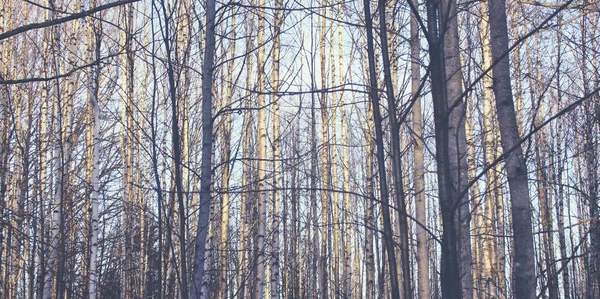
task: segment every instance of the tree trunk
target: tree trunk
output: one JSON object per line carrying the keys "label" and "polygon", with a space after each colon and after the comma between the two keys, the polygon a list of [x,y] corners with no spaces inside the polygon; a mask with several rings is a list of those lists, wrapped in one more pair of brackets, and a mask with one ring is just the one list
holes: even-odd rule
{"label": "tree trunk", "polygon": [[455,204],[455,219],[456,223],[459,276],[461,280],[462,297],[466,299],[472,298],[473,294],[472,261],[470,229],[470,204],[467,194],[464,189],[468,187],[468,171],[465,128],[466,109],[464,103],[462,74],[460,58],[457,1],[453,0],[446,1],[442,0],[442,16],[443,40],[445,60],[446,91],[448,112],[448,149],[452,200]]}
{"label": "tree trunk", "polygon": [[[382,206],[383,228],[383,233],[390,273],[391,295],[393,299],[400,299],[400,292],[398,282],[393,235],[389,211],[389,191],[387,183],[387,177],[385,169],[385,154],[382,125],[382,119],[380,110],[379,97],[377,93],[377,79],[375,67],[375,55],[373,31],[372,18],[370,11],[370,2],[367,0],[363,0],[367,37],[367,51],[369,68],[369,81],[370,85],[368,89],[373,112],[376,138],[378,167],[380,177],[379,180]],[[390,99],[391,85],[391,78],[389,70],[389,58],[388,61],[384,61],[384,65],[387,69],[386,76],[386,83],[388,90],[388,100],[395,101],[392,95]],[[385,13],[381,1],[379,9],[383,11],[380,15],[381,28],[385,27],[385,18],[381,17]],[[383,53],[387,53],[387,37],[382,34],[382,42]],[[381,259],[381,263],[385,264],[385,260]],[[395,111],[390,111],[390,114],[395,114]],[[401,189],[396,191],[401,193]],[[396,125],[392,123],[392,126]]]}
{"label": "tree trunk", "polygon": [[320,151],[321,153],[321,190],[320,194],[321,200],[321,230],[320,228],[321,237],[318,274],[319,280],[319,299],[328,299],[329,274],[328,268],[330,248],[330,236],[329,219],[330,213],[329,209],[330,201],[330,166],[331,168],[330,150],[329,119],[327,94],[325,91],[327,88],[326,57],[326,41],[327,23],[326,18],[329,1],[325,0],[321,0],[322,6],[320,19],[319,42],[321,90],[319,98],[321,121],[321,136],[323,147]]}
{"label": "tree trunk", "polygon": [[[272,118],[273,120],[272,126],[273,134],[272,151],[273,159],[273,183],[272,206],[273,208],[271,229],[272,229],[271,253],[270,264],[271,262],[270,293],[271,297],[277,299],[280,297],[279,285],[280,267],[279,252],[280,248],[279,239],[279,216],[280,218],[279,204],[281,193],[279,190],[282,177],[281,160],[281,145],[280,122],[279,69],[280,61],[280,50],[281,46],[280,39],[281,32],[280,28],[283,24],[282,15],[282,10],[276,10],[275,15],[274,33],[273,42],[273,68],[272,72],[273,102]],[[282,8],[282,0],[276,0],[276,8]]]}
{"label": "tree trunk", "polygon": [[[99,195],[99,175],[100,135],[100,112],[98,103],[100,67],[97,63],[91,70],[89,78],[89,108],[92,118],[92,128],[89,129],[92,131],[92,145],[93,147],[91,161],[91,183],[92,189],[90,199],[91,214],[89,268],[88,294],[90,299],[95,299],[97,295],[97,257],[98,243],[99,203],[98,199]],[[100,30],[97,26],[96,21],[89,27],[88,40],[90,62],[94,60],[99,61],[100,57],[100,33],[96,33],[95,30]],[[91,6],[94,7],[96,3],[94,0]]]}
{"label": "tree trunk", "polygon": [[122,165],[123,170],[122,181],[123,192],[122,197],[122,266],[121,293],[121,298],[128,299],[133,298],[133,283],[134,279],[133,268],[133,243],[132,239],[133,215],[132,211],[133,203],[133,190],[132,186],[133,172],[133,139],[131,133],[133,129],[132,118],[134,101],[133,97],[134,89],[134,54],[132,50],[133,40],[133,4],[130,4],[125,7],[123,14],[125,54],[123,57],[123,64],[125,67],[123,84],[122,89],[125,93],[122,102]]}
{"label": "tree trunk", "polygon": [[[219,299],[223,299],[227,297],[228,281],[228,260],[227,262],[229,239],[230,211],[231,204],[229,193],[229,187],[231,175],[231,132],[232,130],[231,125],[232,121],[231,117],[231,113],[225,113],[222,125],[221,149],[223,173],[222,178],[221,189],[223,190],[221,208],[221,227],[219,247],[219,261],[217,264],[219,273],[217,290]],[[225,104],[220,109],[231,109],[234,84],[233,80],[234,66],[234,62],[236,47],[236,36],[235,31],[232,31],[232,37],[230,47],[230,60],[228,64],[227,75],[227,84],[226,93],[224,97]],[[236,23],[236,17],[231,15],[231,27],[235,29]]]}
{"label": "tree trunk", "polygon": [[532,222],[531,218],[532,214],[529,192],[527,167],[520,144],[520,140],[511,88],[508,52],[508,32],[506,18],[506,9],[505,0],[489,0],[490,40],[493,68],[493,86],[495,98],[503,151],[510,192],[510,197],[512,208],[512,216],[515,254],[514,261],[514,294],[516,299],[535,298],[536,283],[534,262],[535,256],[533,245]]}
{"label": "tree trunk", "polygon": [[[264,10],[260,8],[258,16],[258,21],[257,42],[258,46],[257,63],[257,89],[259,93],[257,96],[258,116],[257,123],[257,153],[258,165],[257,176],[258,188],[257,192],[258,212],[256,239],[257,249],[255,260],[257,265],[255,280],[255,286],[254,293],[252,298],[256,299],[263,298],[266,284],[265,271],[267,264],[266,249],[265,245],[268,196],[266,176],[267,142],[265,97],[263,93],[265,89],[265,48],[264,44],[265,16]],[[259,0],[258,6],[262,8],[265,4],[265,0]]]}
{"label": "tree trunk", "polygon": [[[396,98],[394,93],[390,59],[388,51],[387,23],[386,18],[386,0],[379,0],[380,37],[382,48],[382,58],[384,73],[385,88],[387,97],[390,128],[390,133],[392,157],[391,161],[392,165],[393,188],[395,192],[395,196],[396,206],[398,210],[398,224],[400,238],[400,242],[402,278],[402,286],[401,290],[404,298],[412,298],[411,273],[409,254],[409,245],[407,213],[404,190],[402,166],[400,140],[400,124],[397,118]],[[390,265],[390,276],[397,272],[396,263]],[[393,289],[396,277],[392,276],[391,280]]]}
{"label": "tree trunk", "polygon": [[204,277],[204,267],[209,218],[209,213],[211,202],[211,174],[213,142],[212,135],[213,131],[212,110],[212,89],[214,65],[215,41],[215,23],[216,13],[215,8],[216,4],[216,0],[207,0],[205,12],[206,16],[204,57],[202,69],[202,106],[201,110],[202,116],[202,151],[201,172],[200,203],[195,243],[193,271],[189,290],[191,299],[201,299],[201,288]]}
{"label": "tree trunk", "polygon": [[374,198],[375,194],[374,189],[374,180],[375,180],[373,172],[374,167],[373,159],[375,147],[372,134],[374,130],[372,106],[369,104],[367,119],[367,126],[366,135],[367,139],[366,154],[366,167],[365,167],[367,195],[364,205],[365,209],[364,213],[365,237],[365,275],[366,283],[365,287],[366,299],[375,299],[375,287],[374,283],[375,269],[374,254],[373,250],[374,244],[374,240],[373,231],[375,226],[374,217]]}
{"label": "tree trunk", "polygon": [[442,255],[441,276],[442,298],[447,299],[462,298],[461,280],[459,274],[457,243],[456,209],[458,205],[453,195],[456,194],[452,184],[449,149],[449,138],[448,99],[446,88],[445,58],[441,46],[443,41],[438,30],[440,22],[439,9],[440,1],[429,0],[426,2],[427,8],[427,16],[428,38],[430,61],[431,85],[435,124],[436,155],[437,165],[438,191],[442,217],[443,232],[442,239]]}
{"label": "tree trunk", "polygon": [[[412,116],[414,140],[414,175],[415,209],[416,219],[419,223],[416,226],[416,240],[417,252],[416,256],[418,271],[418,285],[417,298],[430,298],[429,291],[429,255],[427,247],[427,232],[423,226],[427,225],[426,213],[425,192],[424,161],[423,126],[421,106],[420,88],[421,84],[420,63],[420,49],[418,15],[413,11],[411,11],[410,31],[411,91],[411,97],[414,102],[412,109]],[[417,6],[417,2],[414,0],[413,5]]]}

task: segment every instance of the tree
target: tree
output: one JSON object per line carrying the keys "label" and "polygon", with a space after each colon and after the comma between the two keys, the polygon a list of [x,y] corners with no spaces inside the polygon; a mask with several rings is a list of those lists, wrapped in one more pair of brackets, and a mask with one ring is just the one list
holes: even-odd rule
{"label": "tree", "polygon": [[518,130],[510,79],[508,37],[508,33],[506,17],[506,5],[504,0],[489,0],[490,47],[492,53],[493,77],[494,82],[493,87],[503,151],[510,192],[510,199],[512,207],[512,215],[515,253],[513,270],[514,276],[514,298],[535,298],[536,283],[535,276],[533,239],[531,219],[532,215],[530,203],[527,166],[524,159]]}
{"label": "tree", "polygon": [[[89,278],[89,299],[95,299],[97,296],[97,254],[98,248],[99,218],[99,199],[99,176],[100,136],[100,110],[98,102],[99,92],[99,83],[101,70],[98,64],[90,70],[88,82],[89,94],[89,108],[92,118],[92,127],[88,130],[92,131],[92,147],[93,147],[91,159],[91,183],[92,189],[90,197],[91,214],[90,217],[90,233]],[[100,57],[101,33],[97,33],[101,30],[96,23],[92,22],[89,27],[87,36],[88,50],[88,58],[90,62],[93,60],[99,61]],[[92,6],[96,6],[93,1]]]}
{"label": "tree", "polygon": [[[527,291],[543,297],[596,298],[598,293],[598,141],[598,82],[597,3],[520,3],[490,10],[494,16],[505,10],[512,25],[489,30],[487,4],[432,1],[421,3],[390,1],[368,2],[363,6],[341,1],[221,3],[168,0],[154,1],[117,0],[93,1],[12,1],[0,2],[0,297],[19,298],[138,298],[227,298],[379,298],[417,297],[528,297],[520,293],[524,249],[535,249]],[[506,195],[527,186],[530,197]],[[531,231],[521,229],[528,205]],[[492,51],[493,41],[507,39],[513,40]],[[529,248],[517,236],[533,234]],[[467,283],[471,266],[475,284]],[[514,103],[505,99],[514,91]]]}
{"label": "tree", "polygon": [[468,174],[465,123],[466,117],[463,90],[463,78],[460,57],[457,1],[452,0],[448,1],[442,0],[439,15],[441,33],[443,37],[445,77],[447,109],[448,139],[448,152],[450,177],[451,199],[454,205],[457,237],[456,241],[459,258],[458,270],[461,283],[462,297],[466,299],[472,298],[472,290],[473,284],[471,260],[472,261],[470,227],[470,203],[466,192],[461,192],[468,186]]}
{"label": "tree", "polygon": [[445,63],[445,57],[442,48],[444,36],[440,32],[439,24],[445,24],[442,12],[440,12],[439,1],[430,0],[426,2],[427,8],[427,40],[429,47],[431,85],[435,124],[436,155],[437,167],[438,191],[443,224],[442,247],[441,285],[443,298],[462,298],[461,279],[459,273],[457,239],[457,232],[455,214],[456,209],[459,205],[453,195],[457,194],[452,184],[449,145],[449,127],[448,96],[446,82],[446,77],[448,73],[444,67]]}
{"label": "tree", "polygon": [[[254,299],[263,298],[266,284],[265,271],[267,263],[266,252],[266,229],[268,196],[267,189],[267,165],[266,161],[267,157],[267,140],[266,117],[265,107],[266,103],[264,94],[265,86],[265,49],[263,45],[264,42],[265,18],[264,10],[259,10],[258,19],[257,43],[259,47],[257,57],[257,89],[259,93],[257,97],[258,116],[257,123],[257,156],[258,160],[257,165],[257,185],[258,183],[257,210],[258,214],[256,236],[257,250],[255,258],[257,265],[255,280]],[[264,0],[259,0],[258,6],[262,8],[265,4]]]}
{"label": "tree", "polygon": [[201,294],[200,290],[204,277],[204,267],[206,247],[206,238],[208,230],[209,216],[209,209],[211,202],[211,169],[213,140],[212,139],[213,130],[212,107],[212,90],[214,65],[215,41],[215,23],[216,13],[215,9],[216,2],[213,0],[208,0],[206,4],[206,26],[204,57],[202,70],[203,75],[202,80],[202,149],[201,178],[199,211],[197,229],[195,240],[193,271],[189,290],[190,294],[189,297],[193,299],[201,299]]}
{"label": "tree", "polygon": [[[427,233],[423,226],[427,225],[426,224],[425,181],[424,172],[424,158],[423,129],[420,90],[421,90],[420,49],[418,16],[415,11],[411,11],[410,30],[410,50],[411,72],[411,97],[414,102],[412,109],[412,120],[414,140],[414,177],[415,207],[416,220],[419,222],[416,229],[416,236],[418,277],[417,294],[419,298],[429,298],[429,255],[427,247]],[[413,5],[417,7],[418,2],[414,0]]]}
{"label": "tree", "polygon": [[[389,192],[387,182],[385,167],[384,145],[382,127],[382,119],[380,110],[379,97],[377,93],[377,82],[375,66],[375,56],[372,19],[370,11],[370,2],[366,0],[363,1],[367,34],[367,50],[370,88],[369,86],[369,96],[372,106],[376,136],[375,137],[377,148],[377,154],[378,168],[380,176],[380,191],[382,200],[383,228],[384,239],[390,272],[391,297],[395,299],[400,299],[400,290],[398,284],[398,276],[397,272],[393,236],[389,211]],[[391,79],[388,68],[386,76],[386,83]],[[385,19],[379,21],[385,26]],[[388,46],[384,43],[383,47],[386,51]],[[395,100],[390,98],[388,92],[388,100]],[[386,39],[384,34],[381,39]],[[380,4],[380,10],[384,7]],[[386,87],[392,88],[391,84]],[[395,192],[402,192],[400,189]],[[392,122],[392,126],[396,125]],[[408,291],[410,293],[410,286]]]}

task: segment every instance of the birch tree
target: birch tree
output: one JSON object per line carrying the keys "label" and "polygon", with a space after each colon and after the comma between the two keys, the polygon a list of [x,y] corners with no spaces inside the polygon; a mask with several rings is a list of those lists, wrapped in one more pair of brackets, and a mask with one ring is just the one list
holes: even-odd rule
{"label": "birch tree", "polygon": [[[93,131],[91,135],[93,139],[92,143],[91,172],[91,185],[92,189],[90,197],[90,204],[91,210],[90,217],[90,242],[88,295],[90,299],[95,299],[97,296],[97,284],[98,280],[97,265],[99,222],[99,176],[100,136],[100,110],[98,102],[99,92],[99,83],[101,71],[100,67],[97,63],[90,71],[88,78],[88,86],[89,90],[88,97],[90,114],[92,118],[91,128],[87,130]],[[88,61],[96,60],[98,62],[100,58],[100,35],[97,31],[101,30],[95,21],[90,23],[86,38],[88,39]],[[94,0],[91,5],[92,7],[96,5]]]}

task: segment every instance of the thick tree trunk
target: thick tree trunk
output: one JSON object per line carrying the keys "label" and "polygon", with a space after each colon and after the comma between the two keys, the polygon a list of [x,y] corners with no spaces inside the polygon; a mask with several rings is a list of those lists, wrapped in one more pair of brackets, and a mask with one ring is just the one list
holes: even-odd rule
{"label": "thick tree trunk", "polygon": [[466,112],[462,87],[463,85],[460,57],[457,0],[441,0],[442,6],[442,26],[445,61],[446,90],[448,113],[448,150],[452,201],[455,202],[455,219],[456,223],[459,276],[461,281],[462,296],[466,299],[472,298],[473,294],[472,261],[470,227],[470,204],[467,194],[464,189],[468,187],[468,170],[465,127]]}
{"label": "thick tree trunk", "polygon": [[427,10],[428,43],[429,47],[431,82],[432,96],[434,112],[438,187],[438,191],[442,217],[443,232],[442,239],[442,255],[441,276],[442,298],[447,299],[462,298],[461,280],[459,274],[457,242],[456,210],[458,206],[455,200],[451,175],[449,148],[449,130],[448,107],[445,72],[445,58],[442,48],[443,40],[438,29],[440,19],[439,14],[440,1],[429,0],[426,2]]}
{"label": "thick tree trunk", "polygon": [[490,40],[493,68],[493,86],[496,103],[496,107],[500,129],[502,146],[505,157],[505,165],[509,184],[511,201],[515,255],[514,260],[514,294],[516,299],[535,298],[536,283],[534,262],[535,256],[533,245],[532,222],[532,213],[529,192],[527,167],[520,144],[520,140],[511,88],[508,52],[508,33],[506,17],[506,7],[505,0],[489,0]]}

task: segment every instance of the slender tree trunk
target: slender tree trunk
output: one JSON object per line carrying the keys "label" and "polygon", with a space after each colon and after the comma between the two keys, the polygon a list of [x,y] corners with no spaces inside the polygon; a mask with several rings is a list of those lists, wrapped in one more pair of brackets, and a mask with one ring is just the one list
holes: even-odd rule
{"label": "slender tree trunk", "polygon": [[[249,254],[251,246],[249,246],[251,241],[249,235],[251,209],[248,208],[250,204],[250,200],[249,192],[242,192],[241,197],[240,227],[238,248],[242,249],[238,253],[239,267],[237,278],[240,298],[245,298],[246,291],[248,288],[247,278],[251,269],[249,261],[253,260]],[[251,157],[251,143],[250,145],[253,113],[250,109],[244,115],[242,139],[242,158],[246,159]],[[251,91],[252,85],[252,76],[250,76],[253,70],[253,64],[252,55],[246,55],[245,59],[246,71],[246,80],[245,85],[246,91],[244,104],[247,109],[252,107]],[[250,52],[254,47],[253,33],[254,19],[254,13],[244,17],[245,33],[248,37],[246,40],[245,51]],[[244,191],[249,191],[251,188],[251,167],[252,161],[243,163],[241,184]],[[251,1],[252,5],[255,2]]]}
{"label": "slender tree trunk", "polygon": [[329,244],[330,242],[329,211],[330,201],[330,168],[331,166],[330,151],[329,116],[328,97],[325,91],[327,87],[326,58],[326,43],[327,22],[326,20],[328,0],[321,0],[321,15],[319,19],[320,23],[319,38],[320,71],[321,85],[322,90],[319,97],[321,121],[321,136],[323,147],[320,151],[321,153],[321,190],[320,194],[321,200],[321,216],[322,220],[320,232],[321,234],[321,246],[319,256],[319,268],[318,272],[319,282],[319,298],[324,299],[328,298],[329,273],[328,268],[330,248]]}
{"label": "slender tree trunk", "polygon": [[216,0],[207,0],[205,9],[206,19],[205,31],[206,29],[202,73],[202,147],[201,175],[200,198],[200,203],[195,243],[193,271],[189,290],[191,299],[201,299],[201,288],[204,277],[205,263],[206,242],[209,220],[209,208],[211,204],[211,173],[213,142],[212,135],[213,131],[212,110],[212,89],[214,65],[215,41],[215,22],[216,12],[215,8],[216,4]]}
{"label": "slender tree trunk", "polygon": [[[309,238],[312,245],[307,250],[307,256],[310,256],[310,262],[308,273],[312,272],[312,278],[304,292],[314,291],[314,295],[313,298],[319,298],[320,295],[319,290],[320,275],[319,270],[319,224],[317,194],[317,173],[318,155],[317,148],[316,109],[315,105],[316,101],[316,94],[311,92],[311,110],[310,137],[311,147],[310,156],[311,160],[310,177],[310,201],[311,227],[313,229],[308,231],[312,234],[312,237],[309,233]],[[316,63],[313,61],[309,62],[311,67],[310,77],[311,85],[311,90],[316,89],[315,68]],[[311,55],[314,59],[313,48],[311,44]],[[311,39],[314,31],[311,30]]]}
{"label": "slender tree trunk", "polygon": [[[164,40],[167,57],[167,70],[169,94],[171,107],[171,137],[174,168],[174,182],[178,208],[180,259],[181,266],[179,276],[180,291],[179,295],[184,299],[189,297],[187,278],[187,271],[186,228],[186,209],[184,199],[184,194],[182,174],[182,157],[178,110],[179,102],[175,80],[175,75],[174,62],[172,56],[174,52],[170,40],[170,32],[169,34],[170,24],[164,26]],[[163,4],[163,14],[167,19],[167,12]]]}
{"label": "slender tree trunk", "polygon": [[[229,239],[230,211],[231,202],[229,195],[229,183],[231,176],[230,162],[231,156],[231,113],[225,113],[222,128],[222,147],[221,145],[223,171],[222,184],[221,189],[224,191],[222,195],[221,222],[221,231],[219,247],[219,260],[218,264],[219,269],[218,288],[218,298],[227,298],[228,285],[228,260],[227,262]],[[225,103],[221,109],[231,109],[233,93],[233,85],[234,61],[236,46],[236,35],[234,30],[232,34],[230,49],[230,60],[228,64],[227,77],[227,89],[225,97]],[[231,22],[231,27],[235,29],[236,23],[236,17],[232,16]]]}
{"label": "slender tree trunk", "polygon": [[367,139],[366,154],[366,175],[367,193],[368,197],[365,197],[365,201],[364,205],[365,209],[364,213],[365,223],[365,276],[366,282],[365,287],[366,299],[375,299],[375,287],[374,283],[375,269],[374,254],[373,250],[374,246],[374,240],[373,231],[375,226],[374,217],[374,200],[375,195],[374,188],[374,180],[375,180],[373,171],[374,167],[373,159],[375,148],[372,133],[374,131],[373,114],[373,110],[371,105],[369,105],[367,117],[367,126],[366,135]]}
{"label": "slender tree trunk", "polygon": [[[369,95],[373,111],[376,138],[378,167],[380,178],[380,189],[382,205],[383,229],[384,240],[390,272],[391,296],[395,299],[400,299],[400,292],[398,282],[393,235],[389,211],[389,191],[387,183],[387,177],[385,169],[385,157],[381,114],[380,110],[379,97],[377,93],[377,79],[375,67],[375,55],[373,31],[372,18],[370,11],[370,2],[367,0],[363,0],[367,37],[367,50],[369,69]],[[387,36],[382,34],[382,47],[384,55],[384,66],[386,69],[386,85],[388,92],[388,101],[394,101],[391,86],[391,78],[389,70],[389,57],[385,60],[387,52]],[[381,28],[385,28],[385,17],[384,19],[385,12],[380,13]],[[380,10],[384,10],[385,2],[379,2]],[[395,111],[390,111],[390,115],[395,114]],[[402,192],[402,188],[395,191]],[[394,127],[393,120],[390,121]],[[382,258],[382,263],[385,263]],[[400,185],[400,188],[404,187]]]}
{"label": "slender tree trunk", "polygon": [[[499,292],[502,293],[503,289],[498,282],[503,275],[497,272],[495,261],[498,261],[497,246],[495,235],[494,223],[496,222],[497,214],[495,210],[495,202],[502,199],[495,196],[499,192],[501,193],[502,186],[498,183],[501,170],[494,166],[486,175],[485,183],[487,191],[485,195],[485,214],[483,224],[484,233],[483,240],[483,278],[484,287],[483,291],[490,296],[497,296]],[[483,101],[484,155],[486,164],[494,161],[496,152],[495,139],[496,141],[496,131],[492,123],[496,119],[494,111],[494,100],[492,76],[491,71],[483,77]],[[483,58],[482,69],[486,70],[490,68],[492,59],[490,47],[488,8],[486,3],[482,3],[480,7],[482,18],[480,25],[480,37],[482,46]]]}
{"label": "slender tree trunk", "polygon": [[[56,82],[56,89],[57,103],[54,107],[54,113],[57,125],[56,142],[54,153],[56,178],[54,193],[54,204],[52,210],[52,216],[51,233],[52,237],[48,270],[45,275],[42,298],[45,299],[55,296],[60,297],[64,295],[65,287],[65,231],[64,214],[66,190],[69,180],[68,172],[71,158],[72,143],[73,139],[72,133],[73,109],[72,103],[76,88],[75,78],[71,75],[66,82],[65,94],[61,94],[62,91],[58,82]],[[75,51],[74,46],[76,39],[72,31],[69,35],[69,51],[70,49],[69,62],[75,66]],[[58,53],[57,47],[60,43],[60,37],[57,26],[55,27],[54,36],[53,53],[56,60]],[[55,279],[56,281],[55,293],[53,294],[53,285]],[[56,64],[57,73],[60,69],[59,64]],[[51,1],[51,7],[56,8]]]}
{"label": "slender tree trunk", "polygon": [[132,122],[134,83],[134,55],[132,47],[133,43],[133,4],[130,4],[125,7],[123,14],[125,55],[123,55],[123,65],[125,66],[122,90],[124,90],[122,112],[122,165],[123,169],[122,182],[123,193],[122,198],[122,263],[121,298],[128,299],[133,297],[133,263],[132,222],[133,190],[132,185],[133,163],[133,141],[131,131],[133,128]]}
{"label": "slender tree trunk", "polygon": [[[332,218],[331,216],[333,231],[333,243],[331,247],[331,260],[329,269],[331,273],[333,286],[330,289],[330,297],[336,298],[342,288],[340,284],[340,252],[341,245],[340,216],[339,193],[334,191],[332,193]],[[330,147],[331,183],[331,189],[335,190],[339,190],[337,160],[338,160],[337,147],[337,111],[339,103],[337,91],[331,94],[331,112],[329,121],[331,126],[329,143]],[[329,9],[329,57],[331,80],[332,87],[338,83],[336,78],[338,70],[335,61],[335,48],[334,44],[335,40],[334,18],[334,4]]]}
{"label": "slender tree trunk", "polygon": [[[281,199],[280,184],[282,178],[281,159],[281,145],[280,122],[280,98],[279,93],[280,85],[279,70],[281,41],[280,43],[281,27],[283,25],[282,14],[282,10],[276,10],[275,15],[274,33],[273,42],[273,60],[272,81],[273,95],[272,99],[273,103],[272,114],[273,124],[272,122],[273,138],[272,146],[273,164],[273,174],[272,215],[272,222],[271,226],[272,232],[271,251],[270,264],[271,262],[270,293],[271,297],[277,299],[280,297],[279,281],[280,273],[280,259],[279,255],[280,247],[279,240],[280,218],[279,203]],[[282,8],[282,0],[277,0],[275,4],[276,8]]]}
{"label": "slender tree trunk", "polygon": [[[265,98],[264,94],[262,93],[265,89],[265,48],[264,44],[265,16],[264,9],[259,9],[258,20],[257,43],[259,48],[257,58],[257,89],[259,93],[257,97],[258,114],[257,123],[257,154],[258,164],[257,176],[258,188],[257,192],[258,213],[256,238],[257,250],[255,259],[257,264],[254,293],[252,298],[257,299],[264,297],[266,283],[265,272],[267,264],[266,257],[266,245],[265,247],[268,196],[266,176],[267,142]],[[262,8],[265,4],[265,0],[259,0],[258,6]]]}
{"label": "slender tree trunk", "polygon": [[[92,69],[89,76],[89,109],[92,117],[91,132],[92,141],[91,174],[91,183],[92,189],[90,198],[91,216],[90,239],[89,270],[88,295],[90,299],[95,299],[97,295],[97,257],[98,243],[99,203],[98,199],[99,195],[99,175],[100,135],[100,112],[98,103],[99,91],[99,76],[102,74],[98,63]],[[98,27],[95,21],[89,27],[88,40],[90,63],[94,60],[99,61],[100,57],[100,33],[97,33]],[[96,4],[94,0],[90,6],[94,8]]]}
{"label": "slender tree trunk", "polygon": [[[417,294],[418,298],[430,298],[429,291],[429,253],[427,247],[427,231],[422,227],[427,225],[426,215],[424,165],[423,123],[422,119],[421,100],[419,92],[421,83],[420,64],[420,49],[418,15],[413,11],[411,11],[410,31],[411,71],[411,97],[414,102],[412,109],[412,116],[414,140],[414,175],[415,209],[416,219],[419,223],[416,226],[416,240],[417,252],[416,256],[418,271],[418,277]],[[413,5],[417,6],[417,1],[413,1]]]}
{"label": "slender tree trunk", "polygon": [[[9,86],[0,86],[0,185],[0,217],[4,218],[8,213],[8,209],[9,187],[7,182],[10,180],[10,167],[9,163],[10,157],[11,116],[10,111]],[[10,287],[8,283],[9,278],[8,271],[8,253],[10,248],[8,243],[11,235],[10,225],[2,225],[0,228],[0,297],[10,297]],[[0,75],[3,77],[8,75],[11,70],[11,57],[12,51],[10,51],[11,45],[6,41],[0,41]],[[12,12],[10,2],[4,1],[0,1],[0,28],[1,32],[5,31],[7,26],[11,26],[11,16],[7,13]]]}
{"label": "slender tree trunk", "polygon": [[[390,125],[390,134],[392,157],[391,161],[392,165],[392,174],[396,205],[398,209],[398,217],[400,240],[402,279],[402,290],[404,298],[412,298],[411,273],[410,267],[407,210],[406,206],[403,179],[400,140],[400,124],[397,119],[397,111],[395,94],[394,93],[390,59],[388,51],[387,23],[386,18],[386,0],[379,0],[380,37],[382,48],[382,55],[384,74],[385,87],[388,105],[388,109]],[[390,265],[391,285],[393,293],[394,281],[399,273],[397,273],[396,263]],[[395,260],[395,256],[390,257]],[[376,118],[378,113],[375,112]]]}
{"label": "slender tree trunk", "polygon": [[513,271],[514,275],[514,294],[516,299],[527,298],[535,298],[536,282],[535,278],[534,257],[531,212],[527,171],[527,167],[520,144],[520,140],[512,95],[508,54],[508,32],[506,18],[506,9],[505,0],[489,0],[490,41],[492,56],[494,83],[493,87],[496,103],[496,107],[500,129],[503,152],[505,156],[505,165],[509,183],[511,203],[515,254]]}
{"label": "slender tree trunk", "polygon": [[[570,197],[566,196],[564,190],[563,173],[565,169],[566,154],[563,159],[563,144],[562,140],[565,140],[563,129],[563,121],[559,120],[556,132],[556,158],[552,161],[551,165],[556,165],[553,177],[554,184],[558,185],[557,192],[555,195],[555,200],[556,214],[560,254],[560,262],[562,274],[562,282],[563,298],[567,299],[571,299],[571,289],[570,285],[571,281],[569,275],[569,258],[567,253],[564,221],[565,217],[564,210],[565,202],[570,207]],[[562,37],[562,16],[560,13],[557,17],[557,22],[559,25],[557,32],[557,73],[556,77],[557,87],[557,112],[563,108],[562,101],[563,91],[561,87],[561,80],[562,78],[560,69],[562,64]],[[565,148],[567,148],[567,144],[564,144]]]}
{"label": "slender tree trunk", "polygon": [[[1,89],[0,94],[0,215],[4,217],[7,207],[7,192],[8,190],[7,181],[9,174],[9,155],[10,149],[9,134],[9,121],[10,117],[9,110],[8,86],[0,86]],[[4,262],[6,258],[4,255],[5,249],[5,235],[9,228],[3,224],[0,228],[0,297],[5,297],[7,292]],[[0,74],[3,78],[7,74],[10,68],[10,51],[6,51],[11,47],[6,41],[0,41]],[[3,32],[6,30],[5,24],[9,25],[7,14],[10,10],[6,1],[0,1],[0,31]]]}
{"label": "slender tree trunk", "polygon": [[[351,298],[352,294],[352,285],[351,287],[352,271],[351,264],[353,252],[351,249],[352,224],[351,213],[351,197],[349,192],[343,192],[343,220],[345,224],[342,227],[343,239],[342,243],[343,249],[343,263],[344,267],[342,279],[343,286],[342,287],[343,292],[341,294],[343,298]],[[346,111],[346,107],[344,93],[340,93],[340,109],[341,125],[340,129],[341,133],[342,158],[343,178],[343,191],[350,191],[350,160],[348,150],[349,145],[348,140],[348,116]],[[337,30],[338,36],[338,42],[339,86],[343,86],[345,79],[343,73],[344,59],[342,31],[338,26]],[[341,15],[342,9],[338,9],[337,18],[341,19]]]}

